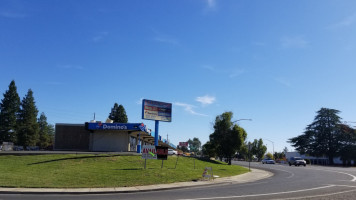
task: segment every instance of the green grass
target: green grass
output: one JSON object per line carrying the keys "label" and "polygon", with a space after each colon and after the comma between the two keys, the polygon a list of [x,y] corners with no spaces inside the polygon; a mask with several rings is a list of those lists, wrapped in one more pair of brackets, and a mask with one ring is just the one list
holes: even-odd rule
{"label": "green grass", "polygon": [[[161,168],[162,160],[147,160],[146,169],[144,169],[144,160],[139,156],[95,155],[37,155],[27,156],[0,156],[0,187],[10,187],[73,188],[100,187],[124,187],[155,184],[200,180],[205,167],[212,167],[214,175],[222,177],[237,175],[247,172],[249,170],[239,166],[229,165],[220,162],[214,161],[209,162],[187,157],[179,157],[177,167],[175,168],[177,156],[170,156],[163,162],[163,168]],[[195,170],[194,167],[194,159],[195,161]]]}

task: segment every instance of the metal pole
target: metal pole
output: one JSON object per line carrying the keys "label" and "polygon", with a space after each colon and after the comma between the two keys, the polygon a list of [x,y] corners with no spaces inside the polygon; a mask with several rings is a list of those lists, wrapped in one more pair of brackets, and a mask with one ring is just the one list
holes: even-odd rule
{"label": "metal pole", "polygon": [[272,155],[275,160],[274,155],[274,142],[270,140],[265,138],[265,140],[266,140],[272,143],[273,149],[273,154]]}
{"label": "metal pole", "polygon": [[155,120],[155,136],[154,145],[157,146],[158,146],[158,141],[159,133],[158,135],[159,127],[159,121],[157,120]]}
{"label": "metal pole", "polygon": [[251,171],[250,168],[251,157],[250,152],[250,144],[249,147],[248,153],[249,157],[249,171]]}
{"label": "metal pole", "polygon": [[179,155],[177,155],[177,161],[176,159],[175,170],[178,162]]}

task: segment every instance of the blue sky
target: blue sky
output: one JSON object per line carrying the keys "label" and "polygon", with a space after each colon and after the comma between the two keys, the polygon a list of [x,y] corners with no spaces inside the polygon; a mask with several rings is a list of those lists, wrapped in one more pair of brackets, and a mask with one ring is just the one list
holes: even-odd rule
{"label": "blue sky", "polygon": [[4,93],[12,79],[16,81],[19,95],[23,98],[28,89],[32,88],[39,112],[45,112],[49,123],[83,123],[92,119],[95,112],[97,120],[105,121],[115,102],[124,105],[130,122],[143,122],[154,130],[154,122],[141,119],[141,102],[142,98],[173,103],[172,123],[161,122],[159,132],[164,138],[168,134],[171,142],[175,144],[197,136],[204,145],[212,131],[215,117],[226,111],[233,111],[235,120],[248,118],[253,120],[238,122],[248,132],[248,140],[263,138],[271,153],[273,141],[275,151],[282,151],[285,146],[292,150],[287,140],[302,133],[307,125],[313,121],[316,111],[323,107],[338,109],[344,121],[356,121],[355,77],[356,73],[356,0],[337,1],[333,0],[270,1],[202,0],[153,0],[149,1],[127,0],[80,0],[76,1],[62,0],[35,0],[31,1],[11,0],[0,0],[0,94]]}

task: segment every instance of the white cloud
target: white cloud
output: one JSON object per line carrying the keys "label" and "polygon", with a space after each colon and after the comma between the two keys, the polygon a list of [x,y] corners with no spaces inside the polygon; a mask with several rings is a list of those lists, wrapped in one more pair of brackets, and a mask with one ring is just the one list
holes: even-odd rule
{"label": "white cloud", "polygon": [[204,106],[209,105],[215,102],[216,98],[212,96],[206,95],[204,96],[195,98],[197,99],[195,100],[199,102]]}
{"label": "white cloud", "polygon": [[284,37],[281,39],[281,43],[282,47],[287,48],[302,48],[306,47],[309,43],[301,36],[297,36],[293,37]]}
{"label": "white cloud", "polygon": [[338,28],[351,26],[352,24],[356,23],[356,13],[353,14],[346,17],[340,21],[331,25],[328,27],[326,28],[333,29]]}
{"label": "white cloud", "polygon": [[204,114],[198,113],[192,109],[196,108],[195,107],[195,106],[189,104],[177,102],[175,102],[174,105],[176,106],[183,107],[185,111],[193,115],[204,116],[206,117],[209,116]]}

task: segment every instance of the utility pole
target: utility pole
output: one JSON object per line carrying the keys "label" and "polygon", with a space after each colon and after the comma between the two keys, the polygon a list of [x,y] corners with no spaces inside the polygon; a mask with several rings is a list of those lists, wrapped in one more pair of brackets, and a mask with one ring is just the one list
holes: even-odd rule
{"label": "utility pole", "polygon": [[272,155],[275,160],[274,155],[274,142],[270,140],[265,138],[265,140],[266,140],[272,143],[273,149],[273,154]]}

